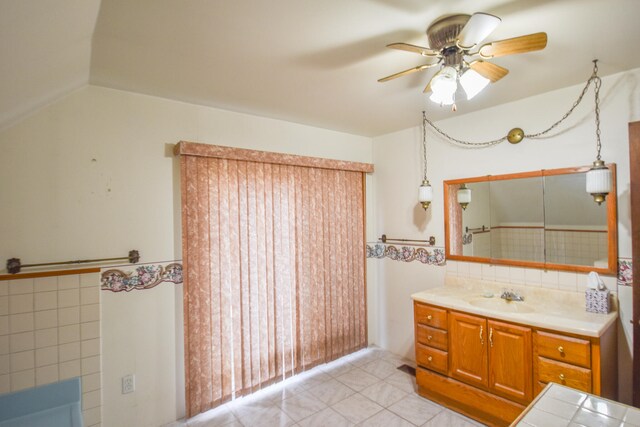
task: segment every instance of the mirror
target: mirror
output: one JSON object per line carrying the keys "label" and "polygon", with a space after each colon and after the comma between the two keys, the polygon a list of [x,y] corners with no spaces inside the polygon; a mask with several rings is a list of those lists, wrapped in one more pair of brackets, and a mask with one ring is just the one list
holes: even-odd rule
{"label": "mirror", "polygon": [[595,203],[590,195],[584,191],[586,183],[586,173],[581,173],[548,176],[544,180],[544,190],[545,224],[544,238],[546,257],[547,261],[558,264],[582,265],[592,267],[607,267],[608,263],[607,224],[607,202],[609,198],[599,206]]}
{"label": "mirror", "polygon": [[[571,271],[596,271],[606,274],[617,274],[617,234],[615,172],[615,164],[610,164],[614,178],[612,190],[604,203],[597,205],[585,190],[587,167],[556,169],[495,176],[478,177],[445,181],[445,225],[446,257],[450,259]],[[458,191],[463,185],[471,191],[470,202],[463,208],[458,201]]]}
{"label": "mirror", "polygon": [[544,248],[543,244],[544,222],[543,194],[542,189],[542,176],[525,178],[491,181],[490,186],[491,224],[491,257],[495,258],[537,262],[544,262]]}

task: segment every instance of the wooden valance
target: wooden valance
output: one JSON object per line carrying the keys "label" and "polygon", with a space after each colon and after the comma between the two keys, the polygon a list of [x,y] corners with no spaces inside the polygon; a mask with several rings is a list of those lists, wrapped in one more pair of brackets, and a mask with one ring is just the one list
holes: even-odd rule
{"label": "wooden valance", "polygon": [[372,173],[374,170],[373,164],[321,158],[280,153],[255,150],[223,146],[198,143],[185,141],[180,141],[174,148],[174,155],[184,155],[256,162],[306,167],[311,167],[323,169],[353,171],[367,173]]}

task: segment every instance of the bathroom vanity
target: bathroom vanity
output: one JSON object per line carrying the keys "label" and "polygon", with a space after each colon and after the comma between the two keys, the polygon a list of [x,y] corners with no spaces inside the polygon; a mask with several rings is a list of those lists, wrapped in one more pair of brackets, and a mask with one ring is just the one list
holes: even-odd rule
{"label": "bathroom vanity", "polygon": [[448,278],[446,286],[414,294],[414,319],[418,393],[423,396],[489,425],[509,425],[541,391],[547,383],[554,382],[589,393],[615,399],[617,392],[616,311],[606,314],[597,314],[584,312],[584,294],[545,289],[517,288],[516,292],[526,295],[525,301],[510,301],[500,298],[501,285],[466,279]]}

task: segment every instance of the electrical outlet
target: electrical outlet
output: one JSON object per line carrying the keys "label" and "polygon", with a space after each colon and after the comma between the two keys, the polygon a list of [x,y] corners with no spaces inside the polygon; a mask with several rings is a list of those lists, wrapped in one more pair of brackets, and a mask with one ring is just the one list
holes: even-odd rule
{"label": "electrical outlet", "polygon": [[122,394],[124,394],[131,393],[135,391],[135,376],[134,374],[130,374],[123,377],[122,378]]}

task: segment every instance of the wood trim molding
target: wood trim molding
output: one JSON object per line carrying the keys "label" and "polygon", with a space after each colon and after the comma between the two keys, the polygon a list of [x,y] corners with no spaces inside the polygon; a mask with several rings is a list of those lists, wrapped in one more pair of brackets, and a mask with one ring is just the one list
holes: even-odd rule
{"label": "wood trim molding", "polygon": [[0,275],[0,281],[11,280],[15,280],[35,278],[46,277],[58,276],[71,275],[81,274],[98,273],[102,270],[96,267],[94,268],[73,269],[63,270],[47,271],[26,273],[12,274],[8,274]]}
{"label": "wood trim molding", "polygon": [[633,281],[632,285],[633,301],[633,366],[633,405],[640,408],[640,121],[629,123],[629,147],[630,153],[629,157],[630,167],[630,198],[632,257],[632,273]]}
{"label": "wood trim molding", "polygon": [[233,160],[256,162],[326,169],[352,171],[367,173],[371,173],[375,170],[373,164],[321,158],[280,153],[206,144],[186,141],[180,141],[174,148],[174,154],[177,155],[218,158]]}

